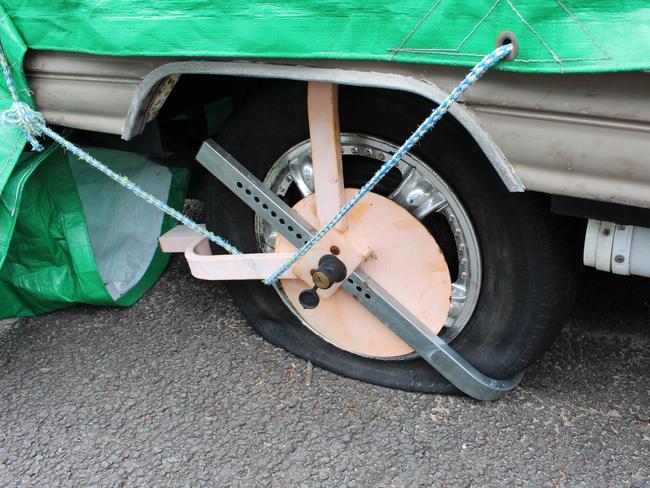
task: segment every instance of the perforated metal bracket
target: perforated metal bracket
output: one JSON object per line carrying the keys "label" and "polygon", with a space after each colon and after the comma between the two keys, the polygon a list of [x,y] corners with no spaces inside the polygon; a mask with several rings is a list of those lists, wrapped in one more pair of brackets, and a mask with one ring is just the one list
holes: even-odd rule
{"label": "perforated metal bracket", "polygon": [[[398,336],[415,350],[418,354],[459,390],[476,399],[483,400],[496,400],[517,386],[521,380],[523,373],[507,380],[497,380],[484,375],[462,357],[440,338],[430,332],[426,326],[422,323],[361,270],[357,269],[343,282],[342,288],[354,297]],[[196,158],[205,168],[270,224],[273,228],[297,247],[302,246],[314,232],[313,228],[259,180],[214,141],[208,140],[201,147]]]}

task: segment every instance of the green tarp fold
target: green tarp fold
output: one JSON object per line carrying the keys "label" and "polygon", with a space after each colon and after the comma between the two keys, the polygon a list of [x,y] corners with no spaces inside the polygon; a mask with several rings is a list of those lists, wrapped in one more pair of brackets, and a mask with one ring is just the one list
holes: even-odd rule
{"label": "green tarp fold", "polygon": [[[3,205],[8,197],[15,197],[12,214],[4,205],[0,212],[0,235],[4,261],[0,269],[0,318],[16,316],[32,316],[77,303],[128,306],[135,302],[156,280],[168,262],[169,256],[161,252],[155,242],[158,235],[177,223],[167,216],[158,220],[156,226],[148,229],[137,229],[139,216],[152,218],[148,211],[159,212],[97,172],[97,178],[87,177],[81,182],[75,179],[75,174],[83,174],[85,164],[52,144],[42,153],[24,153],[2,196]],[[136,181],[143,168],[150,168],[170,176],[164,186],[157,185],[155,193],[176,208],[182,208],[189,173],[183,169],[159,167],[148,162],[141,156],[115,151],[90,149],[91,153]],[[136,259],[126,259],[107,270],[102,268],[103,254],[96,251],[120,229],[116,222],[122,222],[122,231],[127,230],[140,238],[147,237],[150,243],[127,239],[113,240],[115,253],[126,250]],[[118,279],[112,274],[121,265],[130,285],[118,295],[111,291]],[[106,218],[107,211],[115,214],[112,222]],[[106,200],[100,197],[110,192],[113,198]],[[93,199],[89,192],[94,192],[99,198]],[[81,196],[85,192],[85,202]]]}
{"label": "green tarp fold", "polygon": [[[0,1],[0,41],[8,61],[13,71],[14,80],[20,99],[25,102],[32,102],[22,68],[23,59],[27,48],[11,20],[2,7]],[[11,175],[25,144],[26,140],[20,129],[15,127],[10,127],[0,124],[0,195]],[[9,109],[13,101],[4,80],[0,76],[0,112]],[[0,253],[0,265],[4,256]]]}

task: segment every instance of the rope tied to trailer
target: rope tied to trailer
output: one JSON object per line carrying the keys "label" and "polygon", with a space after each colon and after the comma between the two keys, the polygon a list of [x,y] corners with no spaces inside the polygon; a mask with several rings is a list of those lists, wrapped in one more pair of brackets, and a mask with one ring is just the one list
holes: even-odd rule
{"label": "rope tied to trailer", "polygon": [[44,149],[42,145],[37,139],[43,132],[43,127],[45,127],[45,121],[41,113],[34,110],[27,104],[21,101],[14,101],[11,108],[3,112],[1,116],[1,120],[3,124],[9,127],[20,127],[31,146],[33,151],[41,151]]}
{"label": "rope tied to trailer", "polygon": [[485,57],[478,63],[474,67],[463,80],[445,99],[420,125],[402,145],[388,161],[384,163],[360,190],[324,225],[286,262],[268,278],[264,280],[264,284],[273,284],[303,256],[328,232],[369,192],[378,184],[381,180],[422,138],[443,116],[466,90],[482,77],[488,70],[512,52],[513,44],[506,44],[499,47]]}
{"label": "rope tied to trailer", "polygon": [[125,188],[129,190],[137,196],[221,247],[231,254],[242,254],[239,250],[225,239],[211,232],[167,204],[141,188],[127,177],[112,170],[88,153],[61,136],[48,127],[42,114],[19,99],[11,71],[3,49],[0,45],[0,64],[10,94],[13,101],[12,106],[0,115],[0,121],[6,126],[20,128],[34,151],[43,151],[44,147],[37,138],[45,135],[82,160],[106,175]]}
{"label": "rope tied to trailer", "polygon": [[[0,64],[13,104],[0,115],[0,120],[6,127],[19,127],[34,151],[42,151],[45,147],[39,142],[38,137],[46,136],[88,164],[106,175],[122,186],[147,202],[222,248],[231,254],[242,254],[239,250],[224,238],[213,233],[146,191],[123,175],[114,171],[85,151],[61,136],[48,127],[42,114],[20,99],[4,51],[0,45]],[[263,282],[268,285],[273,284],[302,257],[328,232],[369,192],[378,184],[381,180],[435,125],[467,89],[477,81],[491,68],[511,53],[513,49],[512,44],[506,44],[499,47],[482,59],[450,94],[417,128],[388,161],[384,163],[360,190],[319,230],[286,262]]]}

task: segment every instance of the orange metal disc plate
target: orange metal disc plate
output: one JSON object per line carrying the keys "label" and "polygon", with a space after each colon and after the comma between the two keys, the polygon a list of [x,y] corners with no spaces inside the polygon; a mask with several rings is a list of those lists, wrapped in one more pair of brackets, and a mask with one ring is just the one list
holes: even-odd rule
{"label": "orange metal disc plate", "polygon": [[[369,245],[373,252],[360,267],[395,299],[417,316],[434,334],[438,334],[448,314],[451,292],[450,274],[445,259],[435,239],[421,223],[406,210],[389,199],[370,192],[348,213],[348,230],[344,233],[350,242],[360,242]],[[310,310],[303,309],[298,300],[298,294],[306,288],[313,286],[298,279],[283,279],[281,284],[291,303],[313,331],[335,346],[356,354],[379,358],[397,357],[412,353],[413,349],[405,343],[341,288],[329,298],[322,298],[318,307]],[[315,228],[320,227],[316,212],[316,198],[314,193],[298,202],[293,208]],[[279,235],[276,242],[276,252],[294,251],[295,247]],[[356,193],[356,189],[345,189],[347,201]]]}

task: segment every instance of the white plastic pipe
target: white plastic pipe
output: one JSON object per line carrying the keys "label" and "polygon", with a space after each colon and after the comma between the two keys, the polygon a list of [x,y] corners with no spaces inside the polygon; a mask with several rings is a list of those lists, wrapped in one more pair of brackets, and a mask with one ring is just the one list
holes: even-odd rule
{"label": "white plastic pipe", "polygon": [[600,270],[622,275],[634,275],[650,277],[650,229],[643,227],[618,225],[614,223],[589,219],[586,232],[583,259],[585,265],[594,267]]}

